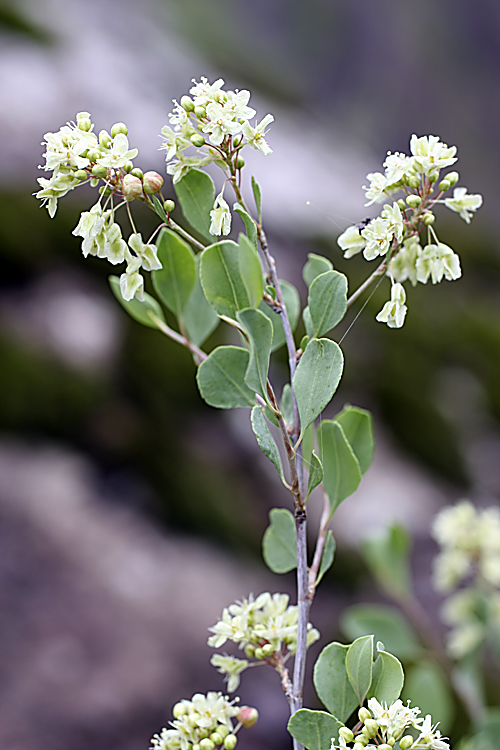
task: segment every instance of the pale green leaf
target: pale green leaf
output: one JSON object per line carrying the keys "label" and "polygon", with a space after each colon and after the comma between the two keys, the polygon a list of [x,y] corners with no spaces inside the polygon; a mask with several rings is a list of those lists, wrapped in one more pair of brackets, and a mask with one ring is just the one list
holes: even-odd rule
{"label": "pale green leaf", "polygon": [[316,582],[317,586],[333,563],[335,554],[336,544],[331,530],[328,530],[326,538],[320,565]]}
{"label": "pale green leaf", "polygon": [[193,252],[187,243],[169,229],[162,229],[157,243],[158,251],[158,257],[162,265],[161,269],[153,271],[151,275],[154,289],[163,303],[179,318],[193,291],[197,278],[197,269]]}
{"label": "pale green leaf", "polygon": [[340,347],[334,342],[328,339],[314,339],[309,342],[298,364],[293,380],[293,387],[297,402],[301,421],[301,434],[319,415],[330,401],[336,390],[341,377],[343,366],[343,356]]}
{"label": "pale green leaf", "polygon": [[358,699],[360,705],[362,705],[369,690],[372,681],[373,661],[373,634],[356,639],[350,646],[346,655],[346,669],[350,683]]}
{"label": "pale green leaf", "polygon": [[360,468],[363,474],[367,471],[373,459],[375,445],[373,431],[373,421],[371,413],[358,407],[346,405],[342,411],[334,417],[336,422],[340,423],[349,442],[359,462]]}
{"label": "pale green leaf", "polygon": [[308,253],[308,260],[303,269],[303,278],[307,286],[309,287],[315,279],[318,276],[333,269],[333,265],[331,261],[323,256],[318,255],[314,253]]}
{"label": "pale green leaf", "polygon": [[200,274],[202,287],[208,301],[219,315],[224,315],[235,320],[237,311],[249,307],[250,303],[245,285],[241,276],[239,258],[239,246],[231,240],[215,243],[204,250],[201,256]]}
{"label": "pale green leaf", "polygon": [[250,343],[250,355],[248,367],[245,377],[245,382],[250,389],[261,394],[266,401],[268,399],[267,388],[267,377],[270,359],[272,338],[272,325],[267,317],[259,310],[249,308],[238,312],[236,317],[248,335]]}
{"label": "pale green leaf", "polygon": [[121,293],[119,277],[111,275],[108,279],[111,289],[116,298],[122,306],[133,319],[146,326],[157,329],[159,328],[151,316],[159,318],[165,324],[163,312],[157,300],[148,294],[144,292],[144,301],[140,301],[135,298],[129,301],[124,300]]}
{"label": "pale green leaf", "polygon": [[348,678],[346,667],[346,655],[350,647],[333,641],[322,650],[315,664],[313,678],[316,691],[320,699],[327,709],[341,721],[345,723],[359,704],[358,700]]}
{"label": "pale green leaf", "polygon": [[286,383],[283,388],[280,406],[281,412],[286,423],[290,425],[293,424],[294,419],[293,414],[293,397],[291,388],[290,384]]}
{"label": "pale green leaf", "polygon": [[239,203],[235,203],[233,206],[233,210],[237,213],[243,221],[248,238],[255,248],[257,250],[257,228],[255,222],[251,216],[245,211]]}
{"label": "pale green leaf", "polygon": [[168,217],[166,213],[162,204],[156,194],[150,197],[152,197],[155,208],[157,214],[162,220],[164,222],[168,223]]}
{"label": "pale green leaf", "polygon": [[314,327],[311,316],[309,306],[306,306],[303,310],[302,315],[304,326],[306,330],[306,333],[309,338],[312,338],[314,334]]}
{"label": "pale green leaf", "polygon": [[197,372],[197,383],[202,398],[210,405],[217,408],[226,409],[241,407],[253,407],[255,403],[255,394],[246,385],[244,379],[249,359],[249,353],[244,349],[232,346],[221,346],[212,351],[210,355],[200,365]]}
{"label": "pale green leaf", "polygon": [[379,604],[357,604],[343,610],[340,620],[341,630],[347,638],[354,640],[363,635],[373,634],[377,641],[382,641],[387,649],[401,659],[415,659],[421,651],[415,632],[406,619],[397,608]]}
{"label": "pale green leaf", "polygon": [[183,215],[192,228],[204,237],[211,242],[213,238],[209,231],[211,221],[210,216],[210,211],[214,208],[215,190],[213,182],[209,175],[200,170],[194,169],[188,172],[174,187]]}
{"label": "pale green leaf", "polygon": [[358,461],[340,425],[333,420],[323,420],[319,426],[318,433],[319,454],[323,464],[324,474],[323,483],[330,501],[331,512],[333,513],[338,506],[358,488],[362,477]]}
{"label": "pale green leaf", "polygon": [[407,530],[396,523],[381,536],[365,539],[362,546],[364,557],[369,569],[381,588],[391,596],[396,598],[405,599],[411,591],[411,576],[409,562],[409,557],[411,546],[411,538]]}
{"label": "pale green leaf", "polygon": [[404,674],[402,666],[398,659],[394,655],[378,648],[379,653],[373,665],[372,681],[367,698],[374,697],[380,702],[384,702],[390,705],[399,698],[404,684]]}
{"label": "pale green leaf", "polygon": [[202,288],[199,275],[199,268],[201,255],[196,255],[195,260],[197,267],[197,275],[195,285],[189,298],[183,309],[181,318],[188,337],[195,345],[201,346],[215,329],[221,320],[207,300]]}
{"label": "pale green leaf", "polygon": [[318,337],[324,335],[338,324],[344,316],[347,308],[347,280],[344,274],[332,270],[317,276],[309,288],[308,305],[313,330],[312,334],[307,331],[308,335]]}
{"label": "pale green leaf", "polygon": [[419,705],[422,715],[431,714],[434,722],[440,722],[440,729],[443,734],[447,734],[452,727],[455,710],[454,705],[454,699],[451,693],[449,683],[440,666],[434,661],[423,661],[408,668],[403,693],[403,700],[411,699],[412,705]]}
{"label": "pale green leaf", "polygon": [[262,207],[261,190],[259,185],[252,175],[251,181],[252,189],[255,202],[257,209],[259,222],[262,223]]}
{"label": "pale green leaf", "polygon": [[240,274],[247,292],[250,307],[256,308],[262,301],[264,286],[264,282],[261,264],[256,250],[250,241],[244,234],[240,234],[238,242],[239,250],[239,262]]}
{"label": "pale green leaf", "polygon": [[[297,290],[293,285],[286,281],[280,279],[280,285],[282,292],[285,306],[291,326],[292,332],[296,328],[300,313],[300,298]],[[281,314],[273,312],[266,302],[260,302],[259,309],[269,317],[273,325],[273,337],[272,352],[281,347],[285,342],[285,336],[281,320]]]}
{"label": "pale green leaf", "polygon": [[284,477],[281,459],[278,448],[266,422],[261,406],[257,405],[252,409],[251,416],[251,421],[252,429],[256,437],[259,446],[266,457],[273,463],[277,470],[283,483]]}
{"label": "pale green leaf", "polygon": [[314,451],[311,451],[311,459],[308,468],[309,470],[307,498],[314,489],[322,482],[323,478],[323,468],[322,464],[320,460]]}
{"label": "pale green leaf", "polygon": [[296,740],[308,750],[330,750],[331,746],[332,738],[338,739],[338,731],[344,725],[335,717],[328,713],[321,711],[315,711],[307,709],[300,709],[292,715],[288,723],[288,730],[292,737]]}
{"label": "pale green leaf", "polygon": [[294,517],[290,511],[286,509],[274,508],[269,513],[270,524],[267,528],[264,533],[262,544],[262,553],[265,562],[272,572],[280,574],[286,573],[297,567],[296,538],[296,529]]}

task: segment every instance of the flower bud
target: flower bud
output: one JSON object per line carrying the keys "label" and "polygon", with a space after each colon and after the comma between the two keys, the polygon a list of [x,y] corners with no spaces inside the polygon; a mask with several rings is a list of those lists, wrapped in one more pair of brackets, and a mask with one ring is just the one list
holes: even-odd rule
{"label": "flower bud", "polygon": [[375,737],[379,729],[379,725],[377,721],[373,719],[366,719],[364,723],[365,727],[364,727],[369,737],[371,738]]}
{"label": "flower bud", "polygon": [[438,186],[440,191],[446,192],[450,187],[450,182],[446,179],[442,179],[444,180],[441,180]]}
{"label": "flower bud", "polygon": [[205,108],[200,106],[196,106],[194,110],[195,116],[199,119],[205,119],[206,117],[206,112]]}
{"label": "flower bud", "polygon": [[423,223],[427,226],[428,226],[432,225],[435,221],[435,215],[431,212],[427,212],[423,214],[422,219]]}
{"label": "flower bud", "polygon": [[237,741],[237,737],[233,734],[229,734],[224,740],[224,749],[227,750],[232,750],[236,747]]}
{"label": "flower bud", "polygon": [[387,744],[388,744],[393,748],[396,742],[396,739],[393,737],[389,737],[387,740]]}
{"label": "flower bud", "polygon": [[108,185],[104,185],[100,187],[98,191],[101,195],[108,196],[112,194],[112,188]]}
{"label": "flower bud", "polygon": [[225,99],[224,94],[222,91],[218,90],[219,91],[214,92],[213,96],[213,100],[218,103],[219,103]]}
{"label": "flower bud", "polygon": [[255,650],[255,654],[254,654],[256,659],[262,659],[264,658],[264,654],[262,649],[261,647],[257,647]]}
{"label": "flower bud", "polygon": [[191,141],[195,147],[200,148],[205,144],[205,138],[200,134],[195,132],[194,134],[189,137]]}
{"label": "flower bud", "polygon": [[439,178],[439,172],[437,171],[435,172],[433,172],[429,173],[428,178],[429,182],[432,184],[436,183]]}
{"label": "flower bud", "polygon": [[112,140],[109,134],[105,130],[101,130],[99,134],[99,143],[102,147],[107,149],[110,148],[111,144],[112,144]]}
{"label": "flower bud", "polygon": [[156,172],[152,171],[149,171],[144,174],[143,178],[144,192],[148,194],[154,194],[160,191],[164,183],[164,180],[162,176]]}
{"label": "flower bud", "polygon": [[411,195],[407,197],[406,202],[409,207],[414,209],[418,207],[421,204],[422,200],[420,196],[415,195]]}
{"label": "flower bud", "polygon": [[199,738],[200,740],[208,738],[210,734],[210,730],[206,728],[198,728],[198,732]]}
{"label": "flower bud", "polygon": [[218,734],[222,737],[222,741],[225,739],[230,732],[229,728],[225,725],[221,724],[217,727],[217,734]]}
{"label": "flower bud", "polygon": [[417,189],[420,185],[421,183],[419,178],[415,176],[411,176],[407,181],[407,185],[411,188],[413,189]]}
{"label": "flower bud", "polygon": [[385,743],[378,745],[378,750],[392,750],[391,746],[386,743]]}
{"label": "flower bud", "polygon": [[81,119],[90,118],[90,113],[85,111],[81,111],[83,112],[78,112],[76,115],[76,119],[77,125]]}
{"label": "flower bud", "polygon": [[357,741],[353,746],[353,750],[364,750],[365,746],[368,743],[364,743]]}
{"label": "flower bud", "polygon": [[242,169],[244,166],[245,165],[245,161],[243,157],[239,156],[238,155],[236,162],[236,168],[238,169]]}
{"label": "flower bud", "polygon": [[[174,211],[175,207],[175,203],[174,201],[169,199],[164,202],[163,207],[166,213],[168,214]],[[246,649],[245,652],[246,654]]]}
{"label": "flower bud", "polygon": [[83,130],[81,131],[87,132],[91,130],[92,124],[90,119],[83,117],[78,120],[77,125],[78,129]]}
{"label": "flower bud", "polygon": [[399,742],[399,746],[401,750],[409,750],[414,741],[414,738],[410,735],[406,735],[400,739]]}
{"label": "flower bud", "polygon": [[180,703],[175,704],[173,708],[173,715],[175,719],[179,719],[182,716],[187,712],[187,708],[183,703],[179,702]]}
{"label": "flower bud", "polygon": [[197,728],[197,723],[200,717],[198,713],[194,712],[187,716],[186,719],[187,724],[193,728]]}
{"label": "flower bud", "polygon": [[138,198],[142,195],[143,191],[143,187],[142,183],[140,179],[130,174],[126,174],[123,179],[122,186],[123,195],[127,201],[131,201]]}
{"label": "flower bud", "polygon": [[98,161],[96,160],[100,158],[101,158],[102,155],[100,150],[96,149],[90,149],[87,153],[87,157],[91,163]]}
{"label": "flower bud", "polygon": [[126,173],[130,173],[132,171],[133,167],[133,162],[131,161],[127,161],[124,166],[123,168]]}
{"label": "flower bud", "polygon": [[236,717],[239,722],[246,728],[250,728],[254,726],[258,719],[259,715],[257,709],[250,707],[242,707]]}
{"label": "flower bud", "polygon": [[124,134],[126,137],[128,134],[128,127],[122,122],[118,122],[113,125],[111,129],[111,135],[113,138],[117,135],[120,134]]}
{"label": "flower bud", "polygon": [[78,180],[82,181],[86,179],[87,179],[88,175],[86,171],[84,170],[77,170],[74,174],[74,175]]}
{"label": "flower bud", "polygon": [[344,740],[348,743],[352,742],[354,739],[354,735],[352,731],[347,727],[341,727],[339,730],[339,737],[343,737]]}
{"label": "flower bud", "polygon": [[207,738],[205,738],[200,741],[200,750],[214,750],[215,746],[214,742]]}
{"label": "flower bud", "polygon": [[268,643],[269,644],[265,644],[262,648],[262,651],[265,657],[268,657],[275,653],[275,648],[272,644]]}
{"label": "flower bud", "polygon": [[180,105],[183,107],[186,112],[193,112],[195,108],[194,103],[190,97],[186,95],[182,96],[182,97],[180,101]]}
{"label": "flower bud", "polygon": [[397,202],[397,204],[402,211],[404,211],[406,208],[406,204],[404,200],[403,199],[399,199]]}
{"label": "flower bud", "polygon": [[142,170],[138,168],[135,168],[130,171],[130,174],[142,180],[143,176],[143,174]]}
{"label": "flower bud", "polygon": [[200,745],[198,743],[194,743],[196,744],[193,744],[191,750],[200,750]]}
{"label": "flower bud", "polygon": [[96,164],[92,169],[92,175],[98,178],[102,178],[106,177],[107,173],[107,169],[104,165]]}
{"label": "flower bud", "polygon": [[358,717],[360,722],[364,723],[367,719],[372,718],[372,715],[370,711],[365,707],[361,707],[358,712]]}
{"label": "flower bud", "polygon": [[210,738],[215,745],[221,745],[223,741],[223,737],[217,732],[213,732],[210,736]]}
{"label": "flower bud", "polygon": [[453,171],[446,175],[444,179],[448,181],[450,183],[450,187],[454,187],[459,180],[459,173],[455,171]]}

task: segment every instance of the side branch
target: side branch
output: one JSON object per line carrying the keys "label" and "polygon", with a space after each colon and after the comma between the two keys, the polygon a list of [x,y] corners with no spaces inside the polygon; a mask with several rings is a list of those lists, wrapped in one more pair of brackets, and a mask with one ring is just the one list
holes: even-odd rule
{"label": "side branch", "polygon": [[347,300],[347,307],[350,307],[355,300],[372,284],[375,279],[382,275],[387,269],[387,263],[385,259],[377,268],[358,288]]}
{"label": "side branch", "polygon": [[192,353],[194,361],[198,365],[209,356],[187,338],[187,337],[180,334],[171,328],[156,316],[152,313],[149,314],[151,318],[162,333],[185,347]]}

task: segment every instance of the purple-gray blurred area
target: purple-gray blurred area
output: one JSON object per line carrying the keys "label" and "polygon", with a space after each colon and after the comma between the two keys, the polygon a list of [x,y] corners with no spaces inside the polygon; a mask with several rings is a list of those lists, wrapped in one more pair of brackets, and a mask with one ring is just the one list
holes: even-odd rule
{"label": "purple-gray blurred area", "polygon": [[[374,463],[356,494],[340,508],[332,526],[339,547],[336,563],[320,591],[310,619],[324,635],[319,647],[342,635],[336,622],[342,606],[364,599],[381,600],[358,555],[359,540],[398,519],[414,534],[416,591],[435,619],[439,604],[428,583],[433,549],[427,532],[436,509],[465,495],[481,505],[498,504],[500,493],[500,259],[498,236],[500,5],[496,0],[420,0],[416,2],[349,0],[7,0],[0,1],[0,292],[0,746],[13,750],[145,750],[151,735],[170,721],[172,704],[197,692],[225,689],[219,674],[209,665],[208,630],[227,604],[254,591],[293,591],[293,576],[274,577],[260,560],[260,541],[271,506],[290,507],[288,496],[253,440],[247,410],[219,413],[200,402],[194,379],[195,367],[184,349],[130,320],[108,291],[106,262],[82,256],[72,229],[96,199],[84,188],[64,197],[53,220],[35,201],[43,135],[88,110],[98,131],[122,120],[128,125],[130,146],[139,148],[138,167],[165,172],[159,134],[174,99],[186,94],[192,78],[224,78],[229,88],[249,88],[260,119],[269,111],[276,117],[267,137],[274,155],[247,154],[246,191],[254,173],[262,187],[265,225],[282,275],[295,283],[305,305],[307,290],[300,276],[307,251],[327,255],[356,287],[372,270],[362,258],[344,261],[335,241],[340,231],[368,215],[361,187],[368,172],[379,170],[387,151],[408,151],[409,136],[433,134],[458,149],[461,184],[484,195],[484,205],[470,226],[443,208],[436,223],[441,239],[461,255],[462,280],[409,290],[407,324],[398,332],[373,321],[389,294],[385,281],[357,317],[365,298],[340,327],[347,368],[328,416],[350,402],[374,411],[377,443]],[[257,668],[242,676],[241,699],[262,713],[256,728],[241,733],[239,748],[287,748],[287,708],[276,674]],[[279,385],[285,381],[286,357],[279,354],[272,376]],[[310,500],[311,529],[318,523],[320,501]],[[150,216],[137,212],[140,226],[155,228]],[[208,345],[221,344],[227,333],[219,329]],[[306,704],[320,707],[311,689]],[[164,197],[176,197],[167,184]]]}

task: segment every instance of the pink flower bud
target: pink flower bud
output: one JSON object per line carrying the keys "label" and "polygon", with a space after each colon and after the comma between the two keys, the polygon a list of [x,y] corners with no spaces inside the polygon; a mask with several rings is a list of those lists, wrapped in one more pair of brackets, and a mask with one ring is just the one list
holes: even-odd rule
{"label": "pink flower bud", "polygon": [[160,191],[163,185],[164,181],[161,175],[153,171],[149,171],[144,174],[143,179],[144,191],[148,194],[152,194],[156,193]]}
{"label": "pink flower bud", "polygon": [[124,196],[127,201],[131,201],[141,196],[143,191],[143,186],[141,180],[137,177],[130,174],[126,174],[123,179],[122,187]]}
{"label": "pink flower bud", "polygon": [[239,722],[246,728],[250,728],[254,726],[258,719],[259,715],[257,709],[249,707],[242,707],[236,717]]}

